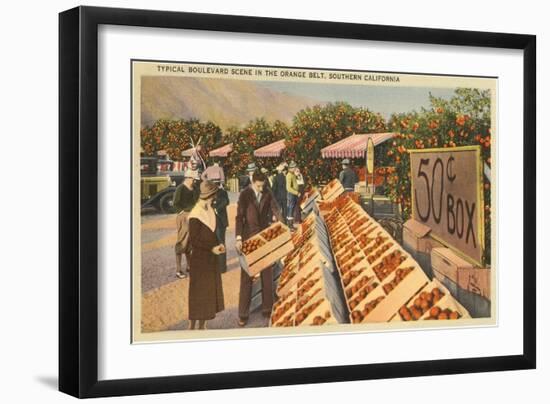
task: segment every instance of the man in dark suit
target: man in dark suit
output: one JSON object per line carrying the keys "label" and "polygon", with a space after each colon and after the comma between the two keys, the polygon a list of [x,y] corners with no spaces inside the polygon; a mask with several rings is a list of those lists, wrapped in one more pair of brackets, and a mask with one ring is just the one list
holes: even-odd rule
{"label": "man in dark suit", "polygon": [[252,182],[252,178],[253,174],[257,171],[257,167],[255,163],[248,163],[246,171],[247,171],[247,175],[244,179],[242,185],[243,190],[247,188]]}
{"label": "man in dark suit", "polygon": [[276,169],[277,173],[274,177],[272,187],[272,191],[278,203],[282,210],[282,214],[285,219],[286,217],[287,194],[286,185],[286,163],[281,163]]}
{"label": "man in dark suit", "polygon": [[[282,220],[281,210],[274,197],[271,191],[264,186],[267,181],[266,175],[257,171],[253,175],[251,184],[240,193],[237,205],[236,224],[236,248],[238,253],[242,254],[242,242],[257,234],[269,226],[273,221]],[[239,325],[243,327],[247,323],[250,310],[252,285],[253,279],[241,268],[239,300]],[[265,268],[260,274],[262,286],[262,313],[265,317],[269,317],[273,303],[273,267]]]}
{"label": "man in dark suit", "polygon": [[346,158],[342,162],[342,170],[339,175],[339,180],[346,192],[353,192],[355,188],[355,184],[359,181],[358,177],[355,171],[351,168],[350,164],[350,160]]}
{"label": "man in dark suit", "polygon": [[[219,187],[215,198],[212,204],[217,217],[216,228],[216,234],[220,242],[225,246],[226,230],[228,226],[228,222],[227,207],[230,202],[228,194],[221,183],[220,178],[212,181],[214,183]],[[227,256],[225,252],[218,255],[219,262],[219,269],[224,274],[227,270]]]}

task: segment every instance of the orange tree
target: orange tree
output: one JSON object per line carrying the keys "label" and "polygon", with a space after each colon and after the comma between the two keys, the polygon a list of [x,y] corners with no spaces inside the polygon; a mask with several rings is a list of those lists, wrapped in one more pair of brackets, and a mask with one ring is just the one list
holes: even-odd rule
{"label": "orange tree", "polygon": [[[397,133],[391,141],[391,146],[381,158],[384,165],[392,166],[386,189],[386,195],[401,206],[403,219],[408,220],[411,215],[411,187],[409,150],[413,149],[434,148],[450,148],[469,145],[480,145],[482,162],[490,168],[491,164],[491,146],[490,91],[484,90],[460,88],[455,90],[453,97],[449,100],[430,96],[431,108],[404,114],[395,114],[390,118],[389,125],[390,130]],[[483,175],[485,222],[485,262],[490,262],[491,233],[491,219],[490,214],[491,208],[490,181]]]}
{"label": "orange tree", "polygon": [[340,167],[340,160],[334,159],[322,159],[321,154],[321,149],[355,133],[380,133],[386,130],[385,122],[381,115],[362,108],[356,108],[344,102],[337,102],[319,106],[309,107],[298,112],[294,117],[292,126],[286,138],[286,147],[284,155],[288,161],[295,160],[306,178],[310,184],[318,184],[337,177]]}
{"label": "orange tree", "polygon": [[271,169],[278,163],[277,159],[256,159],[253,154],[254,150],[277,140],[285,138],[288,131],[288,126],[282,121],[277,121],[270,123],[262,117],[249,121],[247,125],[241,129],[234,127],[230,127],[224,137],[224,143],[233,143],[233,150],[228,156],[225,162],[225,168],[229,176],[236,176],[246,174],[246,168],[249,163],[255,162],[258,167],[264,167]]}
{"label": "orange tree", "polygon": [[141,146],[145,155],[154,155],[161,150],[165,150],[170,158],[177,160],[181,160],[181,152],[191,147],[193,143],[200,142],[204,153],[220,145],[222,138],[222,131],[217,125],[210,121],[202,122],[197,119],[189,119],[171,120],[159,119],[151,127],[147,126],[141,130]]}

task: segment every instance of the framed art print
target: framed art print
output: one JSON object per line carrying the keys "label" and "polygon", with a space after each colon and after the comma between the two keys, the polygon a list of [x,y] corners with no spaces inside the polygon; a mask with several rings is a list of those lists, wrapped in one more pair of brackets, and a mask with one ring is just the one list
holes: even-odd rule
{"label": "framed art print", "polygon": [[184,13],[80,7],[60,14],[60,390],[79,397],[89,397],[534,368],[535,364],[535,36]]}

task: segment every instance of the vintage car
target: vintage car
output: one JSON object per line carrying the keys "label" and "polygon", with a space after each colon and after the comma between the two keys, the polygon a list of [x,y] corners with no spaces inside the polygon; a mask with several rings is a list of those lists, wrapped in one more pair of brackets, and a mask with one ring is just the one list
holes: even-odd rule
{"label": "vintage car", "polygon": [[174,212],[173,203],[173,197],[177,186],[183,181],[184,175],[183,171],[173,171],[174,166],[173,161],[156,157],[141,157],[140,165],[141,167],[141,210],[153,208],[160,212],[168,214]]}

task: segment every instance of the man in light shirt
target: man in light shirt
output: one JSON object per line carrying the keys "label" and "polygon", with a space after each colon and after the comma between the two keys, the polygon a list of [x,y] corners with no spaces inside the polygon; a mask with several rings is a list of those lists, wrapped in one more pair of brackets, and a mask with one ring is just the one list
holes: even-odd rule
{"label": "man in light shirt", "polygon": [[295,231],[294,224],[294,210],[295,210],[299,195],[299,188],[297,178],[295,172],[297,165],[293,160],[288,167],[288,172],[286,176],[287,205],[287,222],[289,227],[291,231]]}

